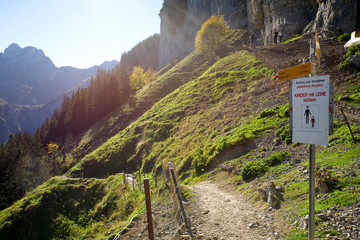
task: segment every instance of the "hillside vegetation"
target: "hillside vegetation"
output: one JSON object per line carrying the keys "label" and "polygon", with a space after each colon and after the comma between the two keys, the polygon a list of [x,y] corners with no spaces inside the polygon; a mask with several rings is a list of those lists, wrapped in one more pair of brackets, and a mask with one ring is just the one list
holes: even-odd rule
{"label": "hillside vegetation", "polygon": [[[65,175],[52,178],[0,213],[0,238],[33,239],[113,239],[134,216],[144,211],[142,192],[134,189],[124,190],[121,172],[133,173],[137,176],[146,173],[152,180],[153,201],[165,205],[171,202],[165,179],[161,176],[156,187],[154,179],[161,173],[162,166],[166,167],[168,162],[174,161],[181,180],[185,185],[208,179],[228,184],[248,196],[249,200],[261,206],[266,204],[257,193],[257,189],[267,186],[269,181],[284,188],[284,196],[277,214],[294,224],[294,228],[284,233],[286,239],[306,239],[306,230],[296,230],[295,222],[307,215],[307,189],[308,149],[305,144],[290,144],[288,92],[288,83],[279,83],[274,80],[274,65],[278,66],[279,56],[290,65],[305,57],[308,51],[300,51],[309,40],[300,38],[278,46],[259,49],[255,52],[242,45],[245,41],[243,30],[231,30],[225,38],[228,43],[220,54],[206,52],[192,53],[175,66],[161,70],[158,79],[137,92],[128,103],[110,114],[73,141],[73,154],[78,162]],[[359,201],[360,195],[359,162],[360,148],[352,142],[352,138],[339,113],[335,111],[334,133],[330,138],[330,145],[317,147],[317,167],[327,168],[338,180],[327,193],[318,193],[316,212],[321,214],[334,206],[351,206]],[[359,94],[360,78],[359,74],[341,73],[335,63],[318,69],[319,73],[327,70],[335,84],[336,107],[342,106],[346,107],[356,139],[360,141],[357,97],[345,98],[346,93]],[[317,236],[324,239],[328,234],[341,235],[339,230],[330,231],[318,219]],[[220,164],[231,166],[232,171],[224,174]],[[337,50],[340,45],[333,45],[335,41],[325,43]]]}

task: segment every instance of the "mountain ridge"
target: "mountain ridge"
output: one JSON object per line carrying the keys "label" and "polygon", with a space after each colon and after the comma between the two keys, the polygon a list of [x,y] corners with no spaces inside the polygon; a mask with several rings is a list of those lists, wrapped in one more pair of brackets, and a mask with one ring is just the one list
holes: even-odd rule
{"label": "mountain ridge", "polygon": [[[87,69],[79,69],[68,66],[57,68],[48,56],[40,49],[30,46],[22,48],[17,44],[13,43],[0,54],[0,97],[9,104],[5,110],[5,106],[1,105],[0,117],[2,118],[2,123],[0,127],[0,142],[6,141],[10,134],[14,134],[20,131],[26,131],[32,133],[44,122],[46,118],[51,116],[55,109],[60,107],[64,95],[73,90],[79,87],[84,87],[88,85],[90,81],[90,76],[95,74],[99,70],[109,70],[116,66],[119,62],[115,60],[111,61],[106,61],[98,66],[96,65]],[[27,119],[33,119],[28,122]],[[35,114],[32,117],[31,113]]]}

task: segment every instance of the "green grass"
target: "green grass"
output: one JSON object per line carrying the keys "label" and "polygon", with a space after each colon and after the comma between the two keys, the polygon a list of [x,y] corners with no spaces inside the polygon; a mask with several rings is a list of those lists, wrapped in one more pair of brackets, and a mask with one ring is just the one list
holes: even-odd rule
{"label": "green grass", "polygon": [[336,99],[339,100],[345,101],[349,103],[353,103],[353,104],[358,106],[360,103],[360,86],[353,86],[355,87],[351,87],[343,91],[339,92],[336,93],[335,96]]}
{"label": "green grass", "polygon": [[342,42],[347,41],[351,39],[351,34],[349,33],[345,33],[341,35],[338,37],[338,42]]}
{"label": "green grass", "polygon": [[[95,239],[99,236],[103,236],[109,231],[118,231],[139,209],[143,209],[142,204],[144,197],[142,192],[129,188],[126,190],[123,184],[122,175],[114,175],[105,179],[73,179],[58,177],[52,178],[7,209],[3,210],[0,214],[0,239]],[[26,217],[22,216],[26,211]],[[106,223],[112,222],[111,226]]]}
{"label": "green grass", "polygon": [[[239,127],[235,128],[226,135],[216,138],[202,148],[198,148],[192,164],[197,174],[210,170],[213,166],[216,159],[223,151],[233,148],[240,145],[244,145],[245,146],[250,143],[252,139],[258,138],[277,126],[281,122],[285,120],[281,114],[286,105],[281,107],[275,107],[272,111],[272,116],[267,115],[270,110],[265,110],[267,114],[260,113],[258,118],[256,118],[249,122],[244,124]],[[259,164],[259,168],[263,168],[262,164]]]}
{"label": "green grass", "polygon": [[297,41],[303,37],[302,35],[295,35],[293,36],[292,36],[288,39],[282,42],[282,44],[285,44]]}
{"label": "green grass", "polygon": [[360,45],[359,43],[355,43],[357,44],[354,44],[348,48],[344,57],[345,59],[339,63],[338,68],[340,70],[346,71],[348,72],[351,70],[355,70],[355,69],[352,65],[350,61],[350,57],[357,54],[360,54]]}

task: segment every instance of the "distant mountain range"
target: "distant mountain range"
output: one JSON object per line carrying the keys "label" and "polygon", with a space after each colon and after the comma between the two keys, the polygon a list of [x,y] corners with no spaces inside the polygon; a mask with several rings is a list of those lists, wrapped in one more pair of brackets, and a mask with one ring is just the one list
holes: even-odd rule
{"label": "distant mountain range", "polygon": [[105,70],[109,70],[116,66],[119,62],[115,60],[109,62],[105,62],[99,66],[94,66],[87,69],[79,69],[72,67],[56,67],[53,63],[50,58],[45,55],[43,51],[34,47],[28,47],[22,48],[13,42],[3,53],[0,53],[0,142],[7,140],[9,135],[21,131],[27,131],[33,133],[39,125],[41,125],[47,117],[51,116],[54,110],[60,106],[64,95],[70,91],[74,90],[79,87],[87,85],[91,76],[96,74],[98,68]]}

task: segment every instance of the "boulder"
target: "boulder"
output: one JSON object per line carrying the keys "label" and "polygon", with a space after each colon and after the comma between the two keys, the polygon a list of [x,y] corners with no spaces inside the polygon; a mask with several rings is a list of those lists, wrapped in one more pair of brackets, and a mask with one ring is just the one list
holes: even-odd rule
{"label": "boulder", "polygon": [[284,200],[283,195],[279,189],[283,189],[281,188],[276,188],[275,184],[273,182],[269,182],[268,186],[263,189],[258,189],[258,192],[260,196],[263,200],[267,202],[269,207],[276,209],[280,208],[280,202]]}
{"label": "boulder", "polygon": [[267,202],[269,207],[276,209],[280,208],[280,200],[276,195],[271,192],[270,193],[269,191],[268,196]]}
{"label": "boulder", "polygon": [[356,54],[356,55],[351,56],[349,59],[351,63],[355,68],[360,69],[360,54]]}
{"label": "boulder", "polygon": [[332,191],[334,189],[338,187],[338,185],[337,185],[339,181],[337,178],[331,175],[331,172],[324,168],[320,168],[317,173],[316,180],[316,191],[322,193],[328,193]]}

